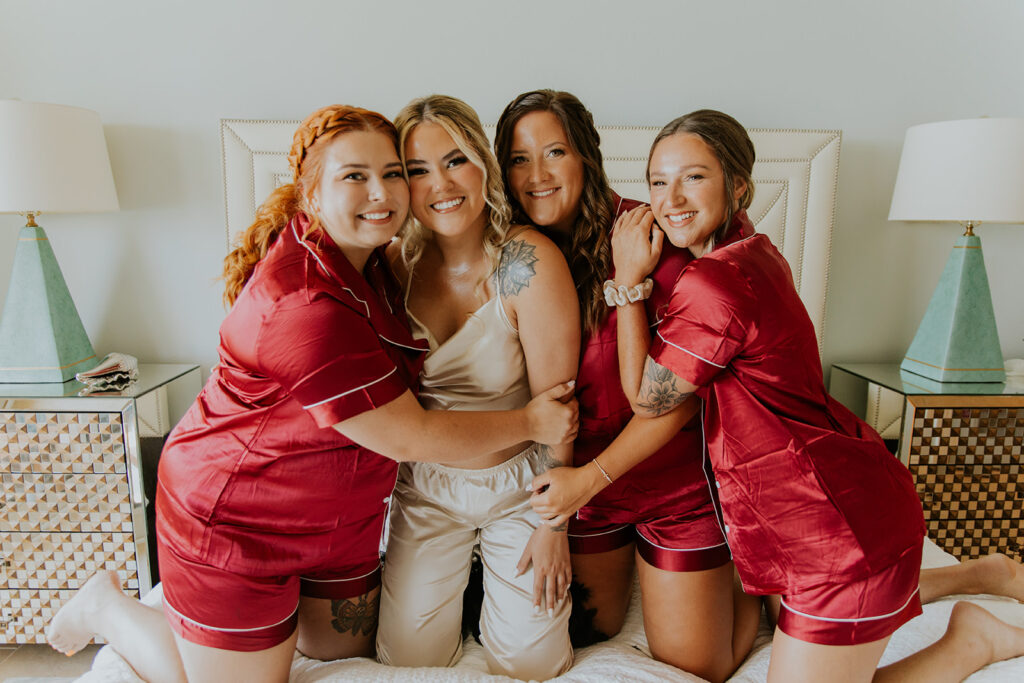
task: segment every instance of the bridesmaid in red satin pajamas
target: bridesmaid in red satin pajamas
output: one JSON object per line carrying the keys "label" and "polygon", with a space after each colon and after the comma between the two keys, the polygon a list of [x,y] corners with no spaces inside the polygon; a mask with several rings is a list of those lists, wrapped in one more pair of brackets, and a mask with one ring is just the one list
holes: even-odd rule
{"label": "bridesmaid in red satin pajamas", "polygon": [[[621,629],[632,592],[634,566],[638,571],[648,643],[655,658],[712,680],[724,679],[747,654],[756,634],[761,602],[736,590],[729,548],[714,505],[714,490],[704,453],[703,435],[695,406],[687,405],[657,420],[636,420],[619,381],[615,307],[607,302],[601,284],[613,274],[609,241],[613,220],[641,203],[619,197],[609,188],[592,116],[577,98],[566,92],[540,90],[521,94],[507,106],[498,122],[495,145],[510,200],[525,221],[531,221],[559,244],[569,263],[580,295],[585,330],[577,385],[582,419],[573,454],[575,468],[554,469],[535,480],[533,502],[546,499],[542,488],[561,473],[577,473],[585,482],[586,494],[576,499],[568,525],[574,580],[585,600],[576,595],[570,629],[577,645],[616,634]],[[678,273],[693,259],[688,250],[667,247],[652,275],[653,287],[644,303],[647,324],[658,323]],[[602,452],[613,444],[634,456],[633,467],[610,472]]]}
{"label": "bridesmaid in red satin pajamas", "polygon": [[404,223],[410,202],[393,124],[374,112],[338,105],[317,110],[298,127],[289,157],[295,181],[274,191],[225,263],[226,300],[234,306],[221,327],[220,363],[191,409],[172,434],[161,458],[157,501],[158,543],[166,615],[120,593],[116,573],[97,573],[54,618],[47,636],[62,651],[79,650],[94,634],[106,639],[147,681],[286,681],[295,649],[320,660],[372,655],[377,619],[381,531],[399,460],[455,461],[529,441],[561,444],[575,433],[575,402],[559,402],[572,388],[566,383],[537,396],[522,410],[494,412],[424,411],[415,398],[415,383],[426,345],[411,338],[398,288],[385,264],[383,249]]}
{"label": "bridesmaid in red satin pajamas", "polygon": [[918,582],[924,526],[921,509],[909,472],[887,452],[878,435],[829,396],[824,387],[814,330],[795,289],[789,267],[765,235],[755,233],[745,213],[752,195],[753,146],[741,124],[721,112],[701,110],[670,122],[654,140],[648,167],[652,206],[633,211],[618,223],[613,239],[617,283],[630,287],[642,280],[657,261],[664,237],[695,256],[676,281],[666,315],[651,345],[642,309],[630,303],[619,308],[622,383],[638,416],[659,416],[696,394],[705,400],[704,423],[735,563],[748,593],[781,595],[781,607],[769,671],[768,681],[875,680],[958,681],[990,662],[1024,654],[1024,631],[1002,623],[980,608],[965,602],[955,606],[947,634],[932,648],[875,671],[892,631],[921,611]]}

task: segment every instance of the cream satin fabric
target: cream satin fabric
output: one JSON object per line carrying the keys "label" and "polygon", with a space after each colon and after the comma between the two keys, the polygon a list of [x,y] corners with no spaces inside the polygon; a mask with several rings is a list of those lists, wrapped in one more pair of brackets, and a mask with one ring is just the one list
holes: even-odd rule
{"label": "cream satin fabric", "polygon": [[531,394],[527,377],[525,359],[517,331],[512,325],[505,312],[499,296],[495,295],[472,314],[457,332],[440,345],[428,328],[418,321],[412,313],[408,314],[414,337],[427,339],[430,347],[421,375],[420,401],[427,409],[470,410],[504,410],[520,408],[530,400]]}
{"label": "cream satin fabric", "polygon": [[490,672],[525,679],[545,680],[560,675],[572,665],[573,655],[568,634],[570,599],[561,602],[550,617],[546,610],[535,615],[533,605],[533,568],[516,578],[516,564],[540,519],[531,510],[525,485],[544,469],[534,445],[497,466],[476,471],[424,463],[403,463],[392,499],[391,527],[384,570],[377,647],[379,661],[396,666],[452,666],[462,655],[461,617],[463,591],[467,583],[474,546],[479,546],[483,564],[484,599],[481,616],[481,640]]}

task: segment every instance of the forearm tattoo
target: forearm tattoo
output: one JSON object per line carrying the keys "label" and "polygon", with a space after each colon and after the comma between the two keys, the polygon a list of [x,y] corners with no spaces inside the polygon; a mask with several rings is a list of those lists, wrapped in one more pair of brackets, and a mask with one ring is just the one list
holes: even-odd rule
{"label": "forearm tattoo", "polygon": [[[552,448],[544,444],[535,444],[540,458],[541,473],[545,472],[552,469],[565,466],[565,464],[554,457]],[[567,522],[564,522],[557,526],[548,526],[552,532],[563,532],[567,531]]]}
{"label": "forearm tattoo", "polygon": [[523,289],[529,286],[530,281],[536,273],[535,265],[539,259],[534,255],[535,247],[522,240],[512,240],[504,247],[495,276],[499,294],[504,297],[516,295]]}
{"label": "forearm tattoo", "polygon": [[365,594],[353,599],[331,600],[331,609],[333,617],[331,625],[336,632],[343,634],[350,633],[354,636],[368,636],[376,631],[378,623],[379,604],[380,598],[378,592],[372,599],[368,600]]}
{"label": "forearm tattoo", "polygon": [[693,392],[683,392],[678,385],[679,379],[672,371],[660,365],[648,357],[645,364],[643,376],[637,398],[637,405],[647,411],[659,416],[670,411],[690,397]]}
{"label": "forearm tattoo", "polygon": [[553,456],[553,450],[549,445],[537,443],[536,446],[540,461],[541,468],[541,473],[545,472],[552,469],[565,466],[565,464]]}

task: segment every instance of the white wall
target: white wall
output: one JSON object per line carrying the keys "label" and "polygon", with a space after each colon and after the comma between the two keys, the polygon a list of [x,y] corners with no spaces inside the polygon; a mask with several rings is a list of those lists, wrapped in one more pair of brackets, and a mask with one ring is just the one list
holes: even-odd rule
{"label": "white wall", "polygon": [[[660,124],[697,107],[723,108],[749,127],[840,128],[844,131],[824,361],[900,359],[915,331],[959,229],[949,226],[888,223],[886,217],[905,129],[917,123],[980,116],[1024,116],[1024,62],[1018,45],[1024,30],[1024,4],[1018,0],[904,0],[732,2],[565,0],[379,2],[326,0],[222,2],[203,0],[64,2],[53,0],[0,0],[0,96],[75,105],[98,110],[105,125],[122,210],[115,214],[42,217],[96,351],[125,351],[145,361],[213,363],[222,311],[217,277],[225,247],[219,130],[220,118],[300,118],[321,105],[341,101],[393,114],[412,97],[439,91],[459,96],[476,107],[485,121],[494,122],[507,101],[523,90],[550,87],[576,92],[603,124]],[[982,226],[981,231],[1005,356],[1024,357],[1024,317],[1019,300],[1024,287],[1024,226]],[[20,217],[0,215],[0,298],[5,295]]]}

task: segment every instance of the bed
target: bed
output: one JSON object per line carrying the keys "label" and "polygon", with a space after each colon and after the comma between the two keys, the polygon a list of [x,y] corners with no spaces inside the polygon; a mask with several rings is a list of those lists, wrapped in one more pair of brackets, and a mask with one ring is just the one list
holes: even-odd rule
{"label": "bed", "polygon": [[[833,130],[755,130],[750,131],[759,157],[753,173],[757,192],[749,213],[757,229],[768,235],[791,264],[796,285],[814,324],[821,347],[823,336],[841,133]],[[290,180],[286,156],[297,121],[271,121],[232,119],[221,122],[226,217],[225,250],[235,234],[249,225],[259,202],[275,187]],[[623,631],[609,641],[577,650],[574,668],[555,680],[562,682],[627,681],[699,681],[704,680],[651,659],[645,636],[638,590],[634,592]],[[481,647],[471,638],[466,641],[463,657],[453,669],[416,669],[388,667],[363,658],[324,663],[296,655],[292,668],[291,683],[339,681],[512,681],[505,677],[488,675]],[[648,148],[658,129],[646,127],[599,127],[606,168],[615,190],[624,196],[645,199],[649,196],[643,178]],[[881,663],[896,661],[936,640],[944,631],[954,599],[947,599],[925,606],[924,614],[904,626],[892,638]],[[111,648],[104,648],[97,654],[92,670],[80,679],[84,683],[138,683],[139,679]],[[744,683],[765,681],[770,651],[770,629],[763,623],[752,653],[731,680]],[[1004,682],[1024,680],[1024,658],[992,665],[971,677],[969,681]],[[975,600],[1004,620],[1024,628],[1024,606],[1010,599],[985,598]],[[927,567],[955,564],[955,559],[927,541],[923,565]],[[159,586],[144,598],[148,604],[160,604]]]}

